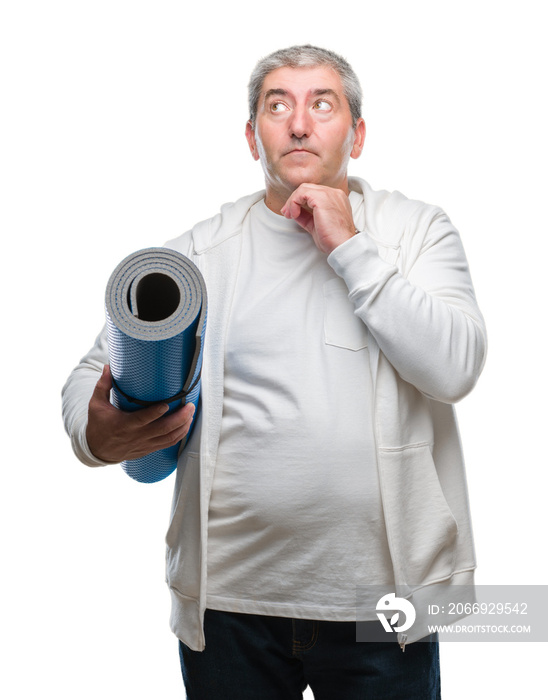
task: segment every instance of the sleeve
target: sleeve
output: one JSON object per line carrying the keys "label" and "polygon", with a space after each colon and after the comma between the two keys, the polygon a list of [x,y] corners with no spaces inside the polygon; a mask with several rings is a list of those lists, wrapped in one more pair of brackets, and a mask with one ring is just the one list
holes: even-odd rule
{"label": "sleeve", "polygon": [[109,463],[97,459],[89,449],[86,438],[86,434],[88,415],[88,406],[96,384],[101,375],[104,364],[109,363],[106,325],[97,338],[92,348],[81,360],[69,376],[62,390],[62,410],[65,429],[71,440],[73,450],[77,458],[88,466],[103,466]]}
{"label": "sleeve", "polygon": [[[483,368],[486,352],[486,333],[483,318],[477,305],[467,262],[459,234],[442,210],[437,210],[426,226],[425,232],[415,231],[404,245],[407,258],[412,260],[405,275],[397,266],[382,259],[377,244],[365,230],[334,250],[328,258],[328,263],[345,282],[356,313],[367,326],[382,352],[401,377],[428,397],[446,403],[455,403],[472,390]],[[419,250],[415,253],[410,253],[414,246]]]}

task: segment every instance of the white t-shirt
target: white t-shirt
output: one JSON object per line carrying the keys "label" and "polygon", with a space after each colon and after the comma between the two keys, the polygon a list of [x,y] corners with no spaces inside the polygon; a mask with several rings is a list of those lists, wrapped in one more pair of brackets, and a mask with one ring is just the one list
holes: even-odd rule
{"label": "white t-shirt", "polygon": [[[326,262],[326,255],[317,249],[310,235],[293,222],[270,211],[262,200],[253,207],[244,223],[241,259],[227,338],[223,413],[220,443],[209,509],[207,607],[220,610],[301,618],[349,621],[356,620],[356,586],[370,584],[391,585],[393,578],[380,498],[372,422],[372,389],[365,326],[354,314],[345,283]],[[354,191],[349,195],[355,221],[364,199]]]}

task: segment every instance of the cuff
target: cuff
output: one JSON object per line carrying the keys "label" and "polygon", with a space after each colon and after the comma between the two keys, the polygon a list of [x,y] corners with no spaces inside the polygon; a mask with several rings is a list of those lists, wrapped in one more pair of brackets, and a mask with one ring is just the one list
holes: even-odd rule
{"label": "cuff", "polygon": [[86,437],[87,420],[83,420],[78,426],[74,426],[73,432],[71,438],[71,442],[73,450],[77,458],[84,464],[91,467],[106,466],[110,464],[116,464],[111,462],[106,462],[99,459],[92,453],[88,445]]}
{"label": "cuff", "polygon": [[363,287],[365,273],[365,279],[372,281],[379,277],[386,265],[379,256],[376,244],[365,231],[358,233],[333,250],[327,258],[328,263],[338,275],[345,281],[350,292],[359,287]]}

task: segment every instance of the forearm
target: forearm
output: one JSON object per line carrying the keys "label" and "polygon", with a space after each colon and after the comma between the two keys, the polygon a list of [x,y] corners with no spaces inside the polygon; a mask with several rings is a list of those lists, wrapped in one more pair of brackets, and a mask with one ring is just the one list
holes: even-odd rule
{"label": "forearm", "polygon": [[483,320],[476,303],[464,253],[457,233],[450,227],[445,230],[440,224],[424,241],[422,251],[405,277],[396,266],[384,261],[379,254],[376,244],[367,233],[361,233],[335,250],[327,259],[333,268],[345,281],[357,315],[364,321],[381,350],[402,378],[428,396],[447,403],[454,403],[467,394],[475,384],[483,366],[486,348],[486,338]]}

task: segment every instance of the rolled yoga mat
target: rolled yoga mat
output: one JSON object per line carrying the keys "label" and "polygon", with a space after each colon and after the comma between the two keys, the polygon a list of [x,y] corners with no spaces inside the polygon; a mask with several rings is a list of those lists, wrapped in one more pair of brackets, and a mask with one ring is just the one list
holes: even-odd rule
{"label": "rolled yoga mat", "polygon": [[[158,402],[168,403],[171,413],[184,403],[193,403],[197,410],[200,392],[200,379],[207,310],[207,294],[203,278],[195,264],[178,252],[165,248],[147,248],[128,256],[116,267],[109,280],[106,292],[106,310],[110,367],[113,380],[112,403],[124,411],[133,411]],[[185,444],[179,443],[172,447],[160,450],[144,457],[123,462],[122,466],[128,475],[140,482],[151,483],[166,478],[176,469],[179,451]]]}

